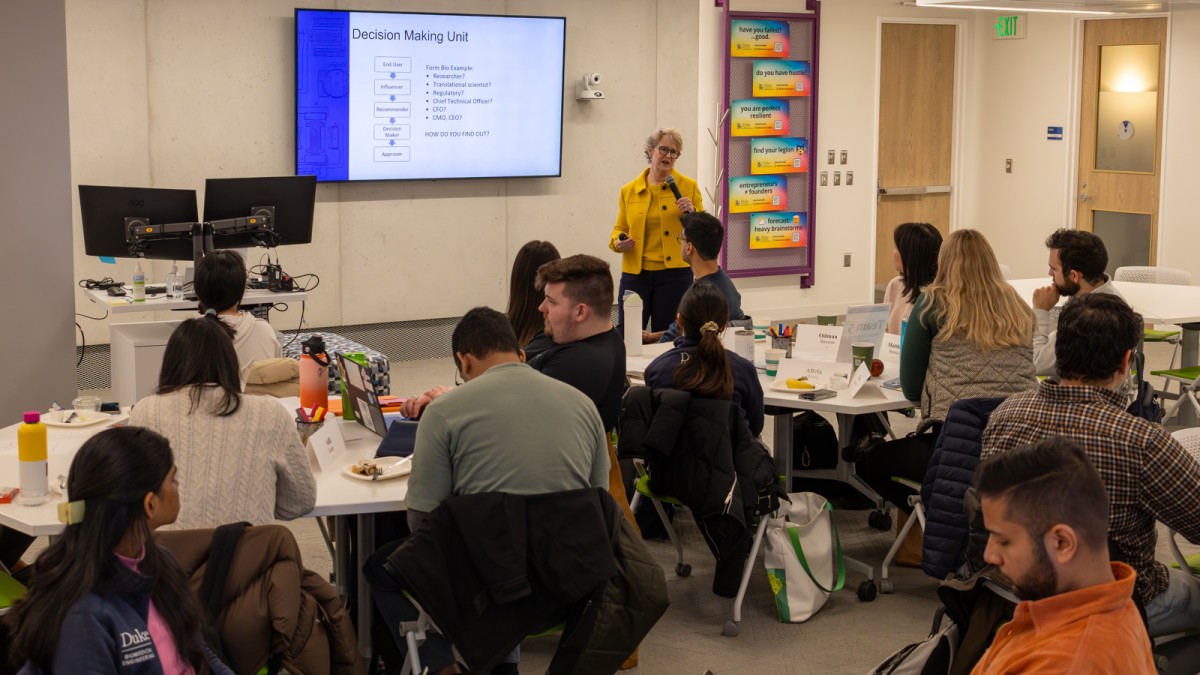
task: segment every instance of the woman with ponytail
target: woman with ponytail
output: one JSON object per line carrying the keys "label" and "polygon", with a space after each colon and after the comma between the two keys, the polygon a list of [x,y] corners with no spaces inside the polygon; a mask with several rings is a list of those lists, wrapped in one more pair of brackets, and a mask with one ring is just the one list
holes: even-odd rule
{"label": "woman with ponytail", "polygon": [[645,383],[654,389],[671,388],[687,391],[696,396],[732,401],[742,409],[752,434],[758,436],[764,425],[763,395],[756,368],[750,361],[724,348],[721,337],[729,316],[728,303],[723,293],[714,285],[705,281],[698,281],[685,293],[679,305],[677,320],[683,336],[676,340],[674,348],[658,357],[645,369]]}
{"label": "woman with ponytail", "polygon": [[276,518],[290,520],[310,512],[315,504],[315,481],[309,467],[308,454],[297,433],[292,417],[273,398],[239,393],[238,361],[231,338],[232,329],[210,309],[205,317],[183,321],[172,334],[165,349],[157,393],[138,402],[131,412],[129,424],[147,427],[168,438],[174,448],[184,478],[181,487],[184,505],[177,521],[180,528],[206,528],[239,521],[268,525]]}
{"label": "woman with ponytail", "polygon": [[247,283],[247,269],[241,256],[235,251],[222,249],[207,253],[196,267],[194,285],[200,312],[210,316],[214,316],[230,328],[238,363],[240,389],[244,390],[253,362],[282,357],[282,346],[276,333],[268,322],[240,309]]}
{"label": "woman with ponytail", "polygon": [[27,594],[15,603],[6,619],[14,637],[9,659],[24,674],[56,673],[187,674],[233,674],[208,651],[201,636],[204,619],[187,579],[173,557],[154,543],[153,529],[174,521],[180,509],[179,478],[168,440],[150,430],[123,426],[101,432],[84,443],[72,462],[67,485],[71,503],[62,505],[59,518],[68,524],[64,533],[37,558]]}

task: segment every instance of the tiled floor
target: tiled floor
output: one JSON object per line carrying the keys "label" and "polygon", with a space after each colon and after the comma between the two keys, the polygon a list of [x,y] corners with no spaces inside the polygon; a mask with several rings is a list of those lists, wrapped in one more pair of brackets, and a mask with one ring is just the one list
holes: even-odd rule
{"label": "tiled floor", "polygon": [[[893,568],[895,592],[868,603],[860,602],[853,592],[864,576],[848,571],[846,589],[835,593],[817,615],[804,624],[779,624],[762,563],[757,563],[743,609],[740,637],[723,637],[720,630],[730,614],[731,602],[710,593],[714,562],[693,522],[686,515],[675,520],[685,548],[685,558],[694,566],[690,578],[674,576],[674,552],[669,542],[646,542],[665,569],[672,605],[641,645],[639,668],[631,672],[651,675],[685,673],[699,675],[707,669],[718,675],[749,673],[864,673],[900,647],[926,636],[937,604],[935,594],[936,582],[914,569]],[[868,511],[838,511],[836,517],[845,554],[878,566],[893,538],[866,525]],[[448,384],[453,368],[450,358],[392,364],[392,392],[398,395],[416,394],[438,384]],[[326,575],[332,571],[332,562],[313,519],[301,519],[287,524],[299,540],[306,566]],[[544,672],[557,643],[554,636],[526,641],[522,649],[522,672]],[[1149,370],[1165,367],[1170,357],[1169,345],[1148,345]],[[912,431],[913,420],[892,416],[898,434]],[[1160,559],[1170,560],[1165,547],[1160,540]],[[772,438],[769,418],[762,438]],[[1198,551],[1200,547],[1184,546],[1186,553]]]}

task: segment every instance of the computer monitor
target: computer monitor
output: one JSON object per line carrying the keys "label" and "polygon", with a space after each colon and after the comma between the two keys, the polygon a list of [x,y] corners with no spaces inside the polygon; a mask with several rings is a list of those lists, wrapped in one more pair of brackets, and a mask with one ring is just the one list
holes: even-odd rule
{"label": "computer monitor", "polygon": [[257,207],[273,206],[275,210],[273,221],[274,237],[260,233],[240,233],[215,236],[213,242],[215,248],[247,248],[253,246],[269,246],[311,243],[315,196],[316,176],[301,176],[212,179],[206,179],[204,206],[204,221],[208,222],[254,215]]}
{"label": "computer monitor", "polygon": [[[126,217],[144,218],[152,224],[193,223],[197,222],[197,201],[195,190],[175,189],[119,187],[80,185],[79,191],[85,253],[90,256],[121,257],[138,257],[132,253],[126,239]],[[142,252],[145,258],[171,260],[193,260],[193,242],[189,236],[182,239],[146,242]]]}

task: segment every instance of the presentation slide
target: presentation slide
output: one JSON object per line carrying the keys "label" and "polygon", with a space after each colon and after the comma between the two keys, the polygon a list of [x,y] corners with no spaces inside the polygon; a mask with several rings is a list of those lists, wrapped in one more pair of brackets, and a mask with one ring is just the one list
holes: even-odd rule
{"label": "presentation slide", "polygon": [[296,10],[296,174],[317,176],[320,181],[556,176],[561,174],[561,155],[565,19],[555,18]]}

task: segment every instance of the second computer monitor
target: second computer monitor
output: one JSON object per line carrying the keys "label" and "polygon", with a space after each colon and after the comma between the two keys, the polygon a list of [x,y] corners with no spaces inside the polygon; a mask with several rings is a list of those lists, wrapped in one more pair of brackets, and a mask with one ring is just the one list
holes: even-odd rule
{"label": "second computer monitor", "polygon": [[270,246],[277,245],[304,244],[311,242],[316,182],[315,176],[271,177],[206,179],[203,219],[208,222],[232,218],[242,218],[252,215],[257,207],[273,206],[275,210],[273,225],[275,237],[267,237],[261,234],[247,233],[232,234],[213,238],[216,248],[236,248],[260,245]]}

